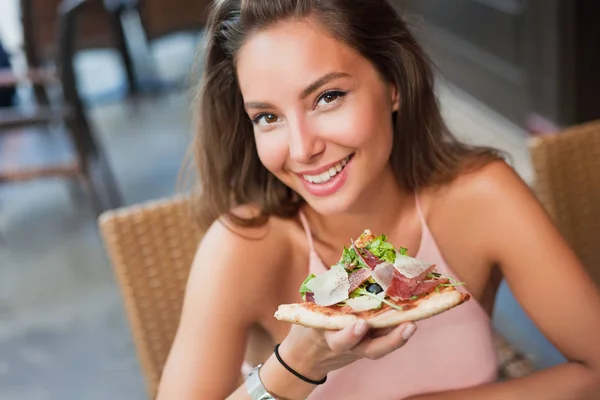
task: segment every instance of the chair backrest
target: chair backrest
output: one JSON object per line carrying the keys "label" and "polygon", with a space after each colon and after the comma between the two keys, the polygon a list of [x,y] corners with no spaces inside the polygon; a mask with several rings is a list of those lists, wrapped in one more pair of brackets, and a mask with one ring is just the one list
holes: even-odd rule
{"label": "chair backrest", "polygon": [[595,121],[567,128],[558,134],[535,137],[530,140],[529,145],[532,160],[537,177],[535,187],[538,197],[555,222],[561,233],[572,247],[594,280],[600,285],[600,254],[598,250],[600,233],[600,121]]}
{"label": "chair backrest", "polygon": [[105,212],[99,218],[99,224],[106,248],[123,295],[125,308],[151,399],[155,397],[161,373],[178,326],[184,292],[189,270],[202,235],[195,223],[187,197],[177,197]]}

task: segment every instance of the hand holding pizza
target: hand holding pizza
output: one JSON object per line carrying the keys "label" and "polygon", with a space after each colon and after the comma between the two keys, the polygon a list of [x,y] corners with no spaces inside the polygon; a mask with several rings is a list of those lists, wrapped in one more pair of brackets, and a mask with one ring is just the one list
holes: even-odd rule
{"label": "hand holding pizza", "polygon": [[340,261],[326,272],[317,276],[310,274],[299,288],[304,302],[280,305],[274,316],[279,320],[294,323],[289,334],[281,345],[281,358],[318,380],[330,372],[362,358],[377,359],[401,347],[415,331],[416,327],[413,322],[433,316],[457,306],[470,299],[470,295],[456,290],[456,286],[463,285],[450,277],[445,277],[434,271],[436,265],[408,256],[405,248],[396,249],[384,235],[376,236],[367,230],[348,248],[344,248]]}
{"label": "hand holding pizza", "polygon": [[282,359],[295,370],[307,377],[317,380],[321,379],[330,372],[343,367],[363,358],[378,359],[403,346],[416,330],[416,325],[410,322],[401,324],[392,328],[374,329],[364,320],[360,319],[340,330],[323,330],[294,325],[286,338],[282,343],[279,350]]}

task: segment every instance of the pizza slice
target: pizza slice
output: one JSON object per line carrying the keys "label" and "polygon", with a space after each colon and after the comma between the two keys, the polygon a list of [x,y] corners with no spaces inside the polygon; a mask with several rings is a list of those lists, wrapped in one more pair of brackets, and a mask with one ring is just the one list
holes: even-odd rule
{"label": "pizza slice", "polygon": [[377,328],[392,327],[408,321],[415,321],[431,317],[457,306],[471,299],[469,294],[458,291],[455,287],[463,284],[450,277],[446,277],[435,271],[435,265],[409,256],[405,248],[396,249],[387,239],[385,235],[376,236],[366,229],[362,235],[347,248],[345,246],[340,261],[324,273],[317,276],[310,274],[302,284],[300,290],[303,302],[280,305],[274,316],[279,320],[319,329],[342,329],[360,318],[368,321],[371,326]]}

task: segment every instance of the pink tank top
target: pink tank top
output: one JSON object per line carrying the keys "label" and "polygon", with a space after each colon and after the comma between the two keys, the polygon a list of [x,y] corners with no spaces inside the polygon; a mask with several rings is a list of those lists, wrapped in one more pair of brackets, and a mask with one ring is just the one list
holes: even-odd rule
{"label": "pink tank top", "polygon": [[[378,360],[361,360],[329,374],[327,382],[318,388],[309,396],[309,400],[366,399],[392,400],[401,399],[414,395],[469,387],[495,381],[497,377],[497,361],[490,318],[477,300],[473,299],[453,309],[434,317],[416,322],[418,329],[411,339],[401,348]],[[415,196],[416,206],[421,222],[422,229],[420,246],[416,257],[436,264],[438,272],[460,280],[445,262],[427,225],[420,206],[418,196]],[[316,252],[308,224],[304,215],[300,212],[300,218],[307,235],[310,249],[309,271],[317,275],[325,271],[326,267]],[[459,286],[459,290],[467,292],[466,288]]]}

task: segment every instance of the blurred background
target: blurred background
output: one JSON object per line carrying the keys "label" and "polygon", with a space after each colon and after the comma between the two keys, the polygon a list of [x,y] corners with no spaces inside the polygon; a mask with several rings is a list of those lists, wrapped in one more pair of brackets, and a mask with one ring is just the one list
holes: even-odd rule
{"label": "blurred background", "polygon": [[[170,313],[150,293],[160,293],[159,272],[151,277],[149,289],[132,290],[125,271],[161,264],[144,243],[163,243],[159,227],[145,237],[143,230],[169,222],[174,216],[156,217],[156,207],[163,207],[177,192],[177,183],[191,138],[191,76],[208,0],[0,0],[0,399],[148,399],[147,375],[160,366],[161,358],[135,341],[149,341],[145,331],[166,336],[163,354],[176,319],[177,295]],[[465,140],[495,146],[508,152],[518,173],[533,187],[554,187],[563,192],[543,191],[548,209],[559,220],[555,199],[568,191],[559,173],[549,174],[544,168],[567,172],[571,169],[599,172],[598,158],[585,152],[591,148],[600,156],[598,125],[587,125],[600,117],[600,54],[593,45],[600,37],[600,26],[591,22],[600,12],[600,2],[588,0],[391,0],[405,15],[438,67],[440,103],[451,129]],[[503,284],[496,303],[494,325],[506,340],[526,355],[536,369],[562,362],[562,356],[540,334]],[[571,232],[596,221],[600,182],[583,173],[584,186],[578,196],[596,209],[570,218],[570,225],[560,226],[576,247],[579,234]],[[579,134],[573,130],[584,130],[586,139],[578,136],[576,149],[552,162],[540,155],[547,140]],[[181,289],[189,261],[172,239],[168,264],[182,264],[175,287]],[[97,219],[101,213],[116,208],[123,212],[110,212],[104,232],[110,245],[108,253]],[[571,209],[581,209],[569,199],[561,198]],[[582,258],[587,257],[585,243],[577,248]],[[127,250],[115,242],[133,243]],[[584,157],[597,164],[582,165]],[[164,317],[150,321],[156,313]]]}

